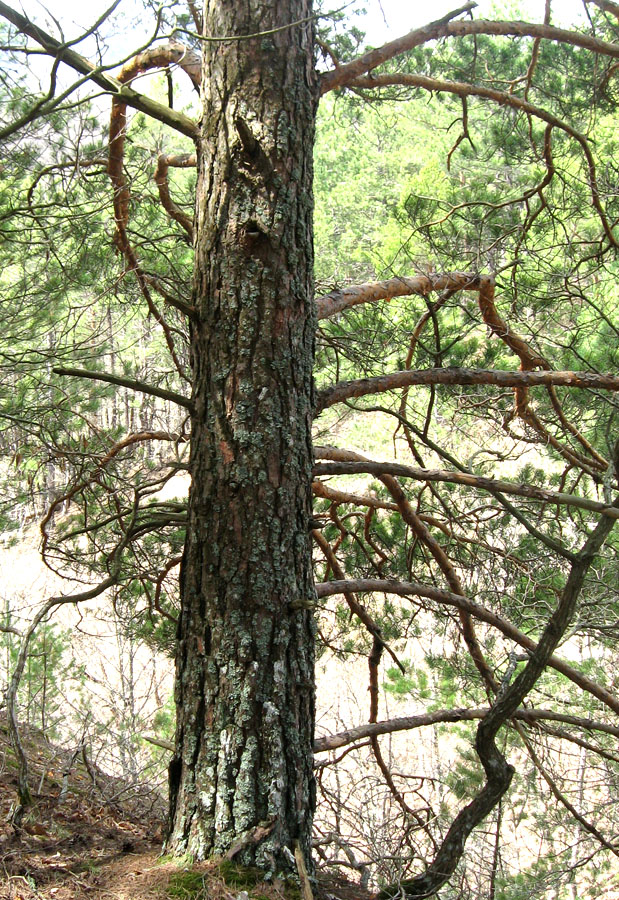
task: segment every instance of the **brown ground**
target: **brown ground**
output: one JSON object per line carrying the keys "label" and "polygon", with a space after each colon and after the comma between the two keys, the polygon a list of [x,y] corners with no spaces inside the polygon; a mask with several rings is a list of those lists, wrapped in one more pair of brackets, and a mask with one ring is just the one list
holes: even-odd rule
{"label": "brown ground", "polygon": [[[160,795],[147,786],[128,787],[121,779],[109,777],[80,757],[72,761],[65,797],[61,798],[64,775],[72,755],[47,742],[40,732],[22,730],[22,742],[29,761],[33,803],[18,827],[10,823],[11,815],[17,804],[17,770],[5,720],[0,713],[0,900],[300,900],[299,887],[281,884],[244,883],[244,872],[231,870],[225,873],[214,863],[188,865],[160,857],[165,803]],[[322,882],[315,900],[368,900],[372,896],[349,882]]]}
{"label": "brown ground", "polygon": [[[129,788],[119,779],[109,777],[80,758],[73,761],[66,783],[66,796],[61,798],[63,774],[69,768],[71,754],[49,743],[40,732],[22,729],[22,742],[29,761],[30,781],[34,801],[17,828],[10,823],[11,815],[17,804],[17,770],[5,720],[0,717],[0,900],[79,900],[86,897],[100,898],[156,897],[157,884],[166,882],[165,867],[157,864],[162,836],[163,798],[147,787]],[[129,886],[148,882],[148,891],[126,892]]]}

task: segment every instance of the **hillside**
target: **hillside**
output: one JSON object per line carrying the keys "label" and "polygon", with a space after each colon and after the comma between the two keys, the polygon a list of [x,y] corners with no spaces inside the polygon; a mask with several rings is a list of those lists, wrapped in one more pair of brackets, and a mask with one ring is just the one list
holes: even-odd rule
{"label": "hillside", "polygon": [[[202,900],[299,900],[304,895],[298,883],[261,882],[254,871],[238,866],[232,861],[198,864],[161,856],[165,800],[147,784],[135,785],[105,774],[85,757],[50,743],[40,731],[23,729],[22,742],[29,761],[34,802],[18,829],[9,823],[17,798],[17,767],[4,715],[0,713],[0,900],[147,900],[176,900],[180,898]],[[372,896],[354,884],[322,881],[313,897],[335,900],[360,900]]]}

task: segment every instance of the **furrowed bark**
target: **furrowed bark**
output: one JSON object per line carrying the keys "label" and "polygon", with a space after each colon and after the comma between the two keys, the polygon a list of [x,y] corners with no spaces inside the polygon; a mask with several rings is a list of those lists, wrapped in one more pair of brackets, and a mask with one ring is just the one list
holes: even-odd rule
{"label": "furrowed bark", "polygon": [[170,771],[171,811],[168,849],[200,858],[234,852],[234,860],[272,871],[293,869],[295,846],[310,861],[310,835],[315,791],[312,772],[314,705],[312,617],[298,602],[313,597],[310,550],[312,375],[315,322],[312,274],[312,149],[317,87],[313,66],[311,22],[285,27],[311,15],[307,0],[220,3],[206,0],[204,33],[242,36],[279,28],[274,33],[241,41],[205,42],[202,129],[199,144],[192,341],[193,401],[190,493],[186,542],[181,570],[181,608],[176,665],[177,740]]}

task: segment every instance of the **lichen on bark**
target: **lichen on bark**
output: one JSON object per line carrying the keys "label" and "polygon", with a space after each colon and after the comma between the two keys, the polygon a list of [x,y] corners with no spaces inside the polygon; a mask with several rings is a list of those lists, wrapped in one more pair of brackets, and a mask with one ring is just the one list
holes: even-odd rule
{"label": "lichen on bark", "polygon": [[192,325],[193,402],[189,514],[182,570],[176,677],[177,743],[170,773],[171,795],[169,849],[198,856],[223,855],[242,844],[234,859],[270,871],[289,869],[296,840],[309,860],[314,794],[312,756],[314,710],[313,669],[313,624],[310,611],[294,608],[294,602],[313,595],[309,538],[311,465],[312,373],[315,325],[312,273],[312,146],[317,93],[309,3],[304,0],[223,3],[206,0],[205,34],[247,35],[272,30],[268,36],[218,43],[205,41],[195,237],[194,304],[198,315]]}

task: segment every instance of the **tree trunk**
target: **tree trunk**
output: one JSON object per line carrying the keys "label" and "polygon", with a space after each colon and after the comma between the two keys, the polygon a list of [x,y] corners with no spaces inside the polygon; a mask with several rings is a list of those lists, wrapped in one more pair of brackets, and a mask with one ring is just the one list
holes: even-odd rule
{"label": "tree trunk", "polygon": [[255,38],[204,43],[203,113],[199,151],[194,301],[199,313],[191,335],[194,378],[189,516],[181,577],[182,607],[179,624],[176,682],[177,744],[170,770],[171,813],[168,849],[202,857],[234,851],[236,860],[270,870],[288,869],[296,840],[309,860],[314,794],[312,751],[314,715],[313,625],[310,613],[291,609],[291,602],[313,597],[309,535],[311,462],[312,372],[314,342],[312,215],[312,150],[317,91],[314,67],[312,22],[290,25],[310,16],[309,0],[206,0],[205,35],[262,35]]}

